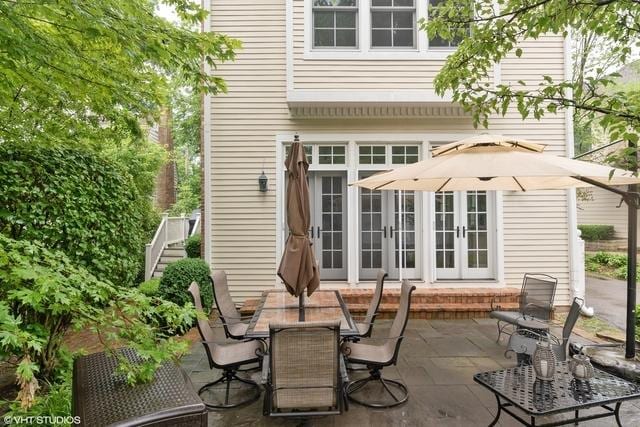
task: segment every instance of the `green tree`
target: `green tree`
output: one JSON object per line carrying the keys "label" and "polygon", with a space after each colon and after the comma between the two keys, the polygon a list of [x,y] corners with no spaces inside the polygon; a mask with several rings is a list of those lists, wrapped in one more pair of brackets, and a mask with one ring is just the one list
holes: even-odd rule
{"label": "green tree", "polygon": [[139,121],[155,116],[160,105],[166,105],[170,78],[177,75],[193,90],[214,93],[226,90],[224,82],[220,77],[205,72],[202,61],[212,68],[219,62],[233,59],[239,42],[219,33],[201,33],[192,29],[205,19],[207,12],[190,0],[164,0],[160,2],[174,7],[184,26],[177,26],[153,13],[158,0],[106,0],[96,1],[50,0],[35,1],[3,0],[0,4],[0,132],[0,141],[15,140],[26,142],[37,140],[119,140],[131,137],[140,137]]}
{"label": "green tree", "polygon": [[538,118],[565,108],[576,108],[588,119],[596,119],[612,140],[622,139],[637,143],[640,129],[640,89],[625,91],[610,89],[615,77],[605,72],[579,75],[570,81],[558,81],[547,75],[542,75],[538,84],[521,82],[514,86],[502,84],[495,87],[485,83],[494,65],[512,52],[518,57],[526,55],[520,45],[523,39],[537,39],[546,34],[573,35],[584,37],[595,35],[609,50],[610,59],[615,63],[625,64],[640,45],[640,8],[637,0],[589,0],[578,2],[563,0],[500,0],[496,3],[492,0],[465,2],[458,0],[445,0],[430,8],[428,21],[422,21],[420,26],[428,32],[430,38],[437,36],[448,40],[463,39],[456,51],[450,55],[435,80],[436,93],[442,95],[451,90],[454,100],[471,112],[476,125],[488,126],[489,117],[493,114],[505,114],[510,106],[515,106],[523,118],[530,117]]}

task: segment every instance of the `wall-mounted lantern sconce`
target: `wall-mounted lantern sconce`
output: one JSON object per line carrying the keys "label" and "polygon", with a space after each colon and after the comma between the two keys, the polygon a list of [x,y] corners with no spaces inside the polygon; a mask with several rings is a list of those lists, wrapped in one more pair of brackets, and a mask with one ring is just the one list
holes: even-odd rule
{"label": "wall-mounted lantern sconce", "polygon": [[267,192],[268,190],[268,179],[264,172],[264,170],[261,175],[260,175],[258,179],[259,187],[259,191],[262,192]]}

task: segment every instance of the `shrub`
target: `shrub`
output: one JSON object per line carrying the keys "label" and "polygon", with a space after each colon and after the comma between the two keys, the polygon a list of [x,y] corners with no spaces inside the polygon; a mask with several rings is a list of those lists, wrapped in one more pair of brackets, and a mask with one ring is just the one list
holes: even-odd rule
{"label": "shrub", "polygon": [[201,238],[200,234],[196,234],[186,239],[184,246],[188,257],[191,258],[201,258]]}
{"label": "shrub", "polygon": [[582,231],[581,237],[586,241],[609,240],[614,239],[614,227],[611,225],[578,225],[578,228]]}
{"label": "shrub", "polygon": [[156,277],[144,282],[139,285],[139,290],[145,295],[149,296],[153,296],[157,295],[160,283],[160,278]]}
{"label": "shrub", "polygon": [[41,241],[47,248],[63,251],[72,261],[84,267],[99,279],[131,285],[139,270],[142,259],[140,255],[155,220],[151,214],[148,197],[140,191],[138,182],[121,163],[106,153],[100,153],[88,147],[3,142],[0,146],[0,233],[17,240]]}
{"label": "shrub", "polygon": [[162,298],[180,305],[193,301],[188,291],[190,284],[194,281],[199,284],[203,306],[207,313],[213,302],[212,288],[209,280],[210,270],[206,262],[201,259],[187,258],[175,262],[167,266],[162,275],[158,291],[158,295]]}
{"label": "shrub", "polygon": [[[118,357],[120,370],[132,384],[151,380],[157,367],[164,361],[178,357],[188,349],[186,343],[178,341],[169,335],[195,320],[195,311],[157,298],[147,297],[136,289],[117,286],[99,280],[84,268],[75,266],[65,254],[45,248],[42,244],[12,240],[0,234],[0,360],[16,359],[18,363],[16,373],[20,388],[18,399],[24,408],[29,409],[38,405],[37,391],[40,383],[55,384],[61,372],[70,367],[68,354],[63,345],[63,337],[73,327],[93,330],[107,350]],[[123,345],[134,348],[142,358],[142,363],[134,365],[110,350]]]}

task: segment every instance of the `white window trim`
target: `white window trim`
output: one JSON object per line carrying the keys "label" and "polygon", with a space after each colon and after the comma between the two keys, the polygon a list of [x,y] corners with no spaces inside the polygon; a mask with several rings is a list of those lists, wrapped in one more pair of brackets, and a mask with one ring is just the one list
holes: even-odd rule
{"label": "white window trim", "polygon": [[[382,165],[358,165],[358,144],[419,145],[419,158],[424,159],[430,156],[430,142],[451,142],[470,136],[470,133],[388,134],[337,134],[330,133],[324,134],[300,133],[300,139],[303,143],[336,145],[346,144],[346,164],[342,169],[347,171],[347,183],[356,181],[358,171],[368,169],[361,166],[384,166]],[[284,158],[285,146],[293,141],[294,133],[278,133],[276,137],[276,248],[275,266],[277,266],[282,256],[286,235],[285,225]],[[432,213],[433,197],[422,197],[422,212],[421,239],[423,247],[421,254],[421,279],[426,283],[438,285],[444,283],[436,281],[435,262],[435,251],[425,247],[426,243],[435,241],[435,225]],[[496,191],[496,213],[495,278],[487,280],[473,279],[455,282],[447,281],[446,286],[464,286],[468,283],[477,283],[504,284],[504,265],[503,192]],[[359,250],[358,215],[347,215],[348,234],[347,239],[347,282],[350,287],[361,286],[370,288],[370,281],[361,283],[359,279],[358,256]],[[347,212],[358,212],[358,195],[356,187],[347,186]],[[328,168],[318,168],[322,170],[331,170]]]}
{"label": "white window trim", "polygon": [[[416,48],[393,48],[371,47],[371,0],[359,0],[357,39],[358,43],[358,48],[347,48],[331,49],[323,48],[313,49],[313,16],[311,0],[303,0],[304,4],[304,60],[369,60],[373,59],[388,60],[444,60],[457,49],[455,47],[449,48],[440,47],[436,48],[429,48],[427,33],[421,30],[416,22]],[[427,18],[428,0],[416,0],[416,21],[422,18]],[[288,0],[289,4],[295,0]]]}

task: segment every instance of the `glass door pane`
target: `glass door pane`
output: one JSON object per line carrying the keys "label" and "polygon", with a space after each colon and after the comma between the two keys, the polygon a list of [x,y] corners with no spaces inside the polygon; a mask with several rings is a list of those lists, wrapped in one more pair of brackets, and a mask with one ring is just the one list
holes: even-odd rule
{"label": "glass door pane", "polygon": [[483,191],[470,191],[465,193],[466,222],[463,226],[463,233],[464,255],[462,260],[464,268],[463,276],[466,278],[491,278],[493,274],[493,257],[494,225],[494,193]]}
{"label": "glass door pane", "polygon": [[459,256],[458,251],[459,244],[458,239],[459,235],[458,214],[458,198],[455,192],[435,192],[435,236],[436,240],[435,245],[436,277],[439,279],[452,279],[460,277],[460,268],[458,260]]}
{"label": "glass door pane", "polygon": [[395,278],[399,277],[399,266],[402,265],[403,271],[402,278],[414,279],[418,277],[416,267],[417,263],[416,226],[416,194],[412,191],[405,191],[401,193],[396,190],[393,194],[393,215],[394,219],[393,232],[393,267],[390,271],[390,276]]}
{"label": "glass door pane", "polygon": [[315,202],[313,220],[315,228],[315,253],[319,263],[321,280],[326,279],[333,280],[346,279],[347,274],[346,261],[346,176],[342,173],[317,173],[315,181]]}
{"label": "glass door pane", "polygon": [[377,190],[370,190],[362,188],[360,191],[360,216],[359,220],[360,228],[360,268],[359,277],[364,280],[375,279],[378,270],[382,268],[386,270],[386,251],[387,227],[383,201],[384,197],[384,192]]}

